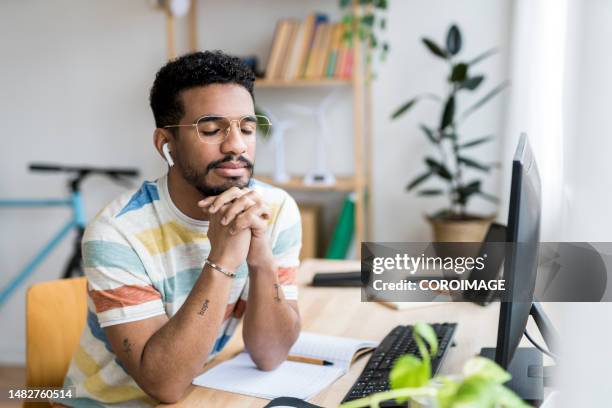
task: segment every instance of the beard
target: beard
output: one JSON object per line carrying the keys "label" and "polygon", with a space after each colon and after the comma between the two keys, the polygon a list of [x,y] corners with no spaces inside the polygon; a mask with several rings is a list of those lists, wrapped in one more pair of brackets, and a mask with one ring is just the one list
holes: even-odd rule
{"label": "beard", "polygon": [[[183,162],[179,159],[180,169],[183,177],[186,181],[200,192],[204,196],[216,196],[233,187],[246,188],[249,184],[253,175],[254,167],[252,162],[242,156],[236,157],[229,155],[220,160],[214,161],[208,164],[205,169],[200,169]],[[243,162],[248,173],[246,181],[243,181],[242,177],[231,177],[227,178],[219,185],[212,185],[206,182],[206,178],[211,171],[220,166],[223,162],[238,161]]]}

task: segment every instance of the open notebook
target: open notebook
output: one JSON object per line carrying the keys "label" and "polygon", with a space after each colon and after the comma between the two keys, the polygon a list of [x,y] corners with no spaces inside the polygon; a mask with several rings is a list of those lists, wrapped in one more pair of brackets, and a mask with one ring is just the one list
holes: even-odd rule
{"label": "open notebook", "polygon": [[285,361],[275,370],[266,372],[258,370],[248,354],[244,352],[197,377],[192,381],[195,385],[237,393],[269,399],[285,396],[303,399],[308,399],[318,393],[348,371],[350,364],[356,357],[377,346],[377,342],[302,332],[291,350],[290,355],[316,358],[334,362],[331,366],[316,365],[307,363]]}

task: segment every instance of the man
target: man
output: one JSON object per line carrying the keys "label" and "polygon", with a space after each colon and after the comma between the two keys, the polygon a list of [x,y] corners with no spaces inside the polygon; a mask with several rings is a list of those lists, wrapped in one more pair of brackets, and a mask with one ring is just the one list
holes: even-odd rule
{"label": "man", "polygon": [[156,124],[154,139],[155,148],[170,165],[168,174],[153,182],[145,182],[138,191],[121,196],[102,210],[87,228],[82,243],[85,269],[88,280],[88,319],[79,347],[71,363],[65,382],[65,386],[75,386],[78,399],[61,401],[69,405],[104,405],[136,406],[176,402],[210,359],[224,347],[243,316],[243,340],[247,351],[258,368],[271,371],[286,358],[300,331],[295,275],[301,242],[301,227],[298,209],[293,199],[284,191],[252,180],[257,125],[267,125],[264,117],[255,117],[253,93],[254,75],[240,60],[217,51],[193,53],[169,62],[157,74],[149,97]]}

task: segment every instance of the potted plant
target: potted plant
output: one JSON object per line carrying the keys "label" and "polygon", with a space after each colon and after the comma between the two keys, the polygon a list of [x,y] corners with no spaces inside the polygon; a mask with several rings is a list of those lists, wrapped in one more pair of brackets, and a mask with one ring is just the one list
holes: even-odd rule
{"label": "potted plant", "polygon": [[417,323],[414,327],[413,336],[422,359],[414,355],[406,355],[399,358],[394,365],[390,373],[391,390],[373,394],[367,397],[342,404],[340,408],[378,407],[382,401],[394,399],[399,403],[411,401],[411,407],[416,406],[427,408],[455,408],[462,407],[485,408],[526,408],[531,407],[523,401],[512,391],[503,385],[512,377],[505,370],[489,359],[482,357],[474,357],[466,362],[461,376],[446,376],[438,375],[431,378],[431,355],[436,355],[438,350],[437,336],[431,326],[423,323]]}
{"label": "potted plant", "polygon": [[[458,102],[462,94],[477,91],[486,78],[483,74],[475,74],[471,71],[478,63],[496,53],[495,49],[488,50],[469,60],[458,58],[462,47],[462,38],[460,30],[456,25],[451,25],[446,36],[446,46],[442,47],[429,38],[421,38],[424,45],[433,55],[448,64],[449,74],[445,78],[447,93],[443,98],[431,93],[417,95],[402,105],[390,117],[395,120],[405,114],[421,100],[431,100],[440,104],[441,110],[439,123],[433,126],[420,124],[421,131],[437,152],[437,156],[426,155],[424,159],[426,170],[411,181],[406,188],[411,191],[419,187],[417,194],[428,197],[446,195],[449,206],[427,216],[433,228],[435,241],[448,242],[477,242],[481,241],[494,217],[471,214],[467,210],[467,204],[472,198],[477,196],[496,203],[496,197],[483,191],[481,178],[467,178],[469,170],[488,174],[496,165],[492,163],[482,163],[470,155],[470,150],[493,139],[490,135],[465,140],[460,134],[460,125],[471,115],[497,95],[509,84],[505,81],[493,88],[471,106],[459,113]],[[446,188],[421,188],[424,182],[434,178],[442,179]]]}

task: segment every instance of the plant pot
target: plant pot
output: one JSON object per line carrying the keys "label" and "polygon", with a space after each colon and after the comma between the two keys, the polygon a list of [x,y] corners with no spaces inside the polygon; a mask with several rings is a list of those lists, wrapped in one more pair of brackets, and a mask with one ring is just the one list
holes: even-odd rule
{"label": "plant pot", "polygon": [[469,216],[464,219],[434,218],[426,217],[431,225],[435,242],[482,242],[487,232],[490,225],[494,220],[496,216],[482,217]]}

